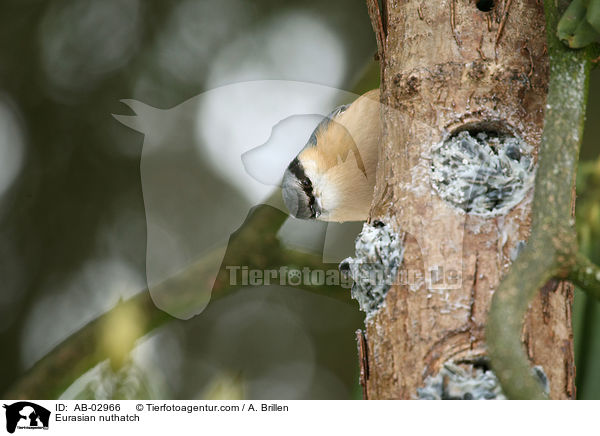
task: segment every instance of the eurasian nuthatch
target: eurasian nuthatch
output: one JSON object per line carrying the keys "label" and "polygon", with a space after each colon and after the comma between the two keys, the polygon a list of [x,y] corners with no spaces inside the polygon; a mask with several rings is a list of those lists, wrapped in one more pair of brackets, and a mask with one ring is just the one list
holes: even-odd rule
{"label": "eurasian nuthatch", "polygon": [[378,157],[378,145],[381,137],[379,91],[375,89],[364,94],[351,104],[338,107],[318,124],[305,146],[287,168],[284,174],[282,188],[284,203],[293,216],[304,219],[317,219],[327,221],[366,221],[370,208],[375,182],[375,174]]}

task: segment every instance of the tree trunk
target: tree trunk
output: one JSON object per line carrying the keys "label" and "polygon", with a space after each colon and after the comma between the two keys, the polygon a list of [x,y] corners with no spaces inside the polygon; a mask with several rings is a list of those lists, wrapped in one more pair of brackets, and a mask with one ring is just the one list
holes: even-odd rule
{"label": "tree trunk", "polygon": [[[452,195],[444,196],[447,180],[436,186],[433,178],[434,156],[441,143],[461,131],[468,131],[472,138],[482,131],[488,136],[519,138],[532,147],[527,153],[535,163],[542,130],[549,73],[543,6],[537,0],[501,1],[446,0],[435,2],[416,0],[384,1],[382,15],[374,0],[369,2],[369,11],[377,36],[382,69],[382,112],[383,134],[371,220],[381,220],[397,232],[403,240],[404,256],[398,279],[386,294],[384,303],[366,322],[366,340],[360,343],[365,396],[370,399],[417,398],[417,391],[448,362],[467,368],[485,357],[484,329],[492,294],[530,234],[532,185],[523,183],[523,195],[503,209],[488,205],[489,214],[457,203]],[[548,379],[551,398],[564,399],[575,397],[571,317],[572,287],[564,283],[549,283],[532,303],[525,322],[523,341],[533,365],[540,365]]]}

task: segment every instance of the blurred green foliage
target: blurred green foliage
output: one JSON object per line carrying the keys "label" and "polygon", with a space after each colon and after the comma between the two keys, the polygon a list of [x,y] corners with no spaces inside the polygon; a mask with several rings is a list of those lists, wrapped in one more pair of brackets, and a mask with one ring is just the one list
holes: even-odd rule
{"label": "blurred green foliage", "polygon": [[[577,179],[576,221],[580,251],[586,255],[596,264],[600,264],[600,150],[598,143],[600,128],[595,120],[600,119],[600,102],[597,97],[600,93],[600,71],[596,70],[592,72],[586,126]],[[595,370],[600,360],[600,302],[587,296],[581,290],[576,289],[574,304],[574,313],[573,317],[575,346],[577,397],[581,399],[600,399],[600,374]]]}
{"label": "blurred green foliage", "polygon": [[[25,373],[28,368],[56,344],[117,303],[146,287],[146,224],[139,168],[143,136],[118,123],[110,114],[129,113],[119,100],[132,97],[159,108],[171,108],[214,87],[241,80],[282,79],[314,82],[343,89],[352,89],[377,50],[363,0],[294,0],[283,2],[275,0],[99,0],[3,0],[0,4],[0,124],[0,176],[7,174],[5,166],[15,174],[14,181],[0,177],[0,273],[0,341],[4,349],[0,361],[0,393]],[[122,359],[118,367],[100,365],[66,391],[65,397],[127,397],[184,398],[238,396],[257,398],[347,398],[355,396],[358,376],[354,331],[363,324],[357,307],[292,289],[273,287],[245,289],[209,306],[203,314],[187,322],[175,321],[140,343],[130,359]],[[208,163],[194,182],[211,188],[213,197],[226,196],[243,205],[247,200]],[[104,345],[119,354],[121,329],[133,327],[116,320]],[[206,214],[206,224],[215,225],[213,216]],[[376,76],[370,88],[378,86]]]}
{"label": "blurred green foliage", "polygon": [[572,48],[582,48],[592,43],[600,41],[600,0],[573,0],[564,13],[559,22],[557,30],[559,38]]}

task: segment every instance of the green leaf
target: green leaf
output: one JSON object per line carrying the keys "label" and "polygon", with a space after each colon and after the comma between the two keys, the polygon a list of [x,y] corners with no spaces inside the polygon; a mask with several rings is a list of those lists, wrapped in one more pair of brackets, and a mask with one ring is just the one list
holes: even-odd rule
{"label": "green leaf", "polygon": [[598,32],[600,32],[600,0],[589,0],[589,2],[587,10],[586,19],[593,28]]}
{"label": "green leaf", "polygon": [[568,43],[571,48],[581,48],[599,40],[600,40],[600,34],[586,21],[588,20],[583,20],[579,25],[573,36],[568,40]]}
{"label": "green leaf", "polygon": [[[580,24],[585,21],[587,10],[587,0],[573,0],[559,21],[557,28],[558,38],[567,43],[572,39]],[[591,0],[594,2],[598,0]]]}

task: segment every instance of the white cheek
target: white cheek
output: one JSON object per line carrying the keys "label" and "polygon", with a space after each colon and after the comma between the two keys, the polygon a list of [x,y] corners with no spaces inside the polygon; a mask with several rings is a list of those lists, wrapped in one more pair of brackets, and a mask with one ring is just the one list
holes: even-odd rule
{"label": "white cheek", "polygon": [[316,200],[318,201],[322,210],[324,215],[330,215],[336,210],[339,203],[339,199],[335,186],[328,181],[326,176],[323,176],[315,183],[313,187]]}
{"label": "white cheek", "polygon": [[319,204],[324,216],[331,214],[336,209],[339,200],[337,197],[335,186],[329,181],[326,173],[320,173],[316,172],[314,167],[308,164],[305,168],[305,173],[311,181],[313,186],[313,193],[315,197],[315,201]]}

